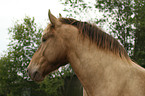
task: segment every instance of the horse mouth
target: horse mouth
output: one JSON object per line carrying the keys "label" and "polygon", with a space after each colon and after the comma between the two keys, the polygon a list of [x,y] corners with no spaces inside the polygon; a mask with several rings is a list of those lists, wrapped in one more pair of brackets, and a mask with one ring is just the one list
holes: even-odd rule
{"label": "horse mouth", "polygon": [[44,78],[40,72],[36,71],[37,72],[34,72],[32,76],[32,80],[37,81],[35,82],[40,82],[44,80]]}

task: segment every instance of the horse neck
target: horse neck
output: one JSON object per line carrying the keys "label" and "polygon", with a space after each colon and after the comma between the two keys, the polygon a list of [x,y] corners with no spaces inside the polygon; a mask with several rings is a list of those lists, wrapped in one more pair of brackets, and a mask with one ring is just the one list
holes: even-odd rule
{"label": "horse neck", "polygon": [[[124,70],[125,70],[129,64],[125,64],[127,63],[124,59],[124,62],[120,57],[115,55],[111,52],[105,51],[101,49],[97,48],[97,46],[89,41],[88,39],[76,39],[78,38],[71,40],[71,42],[69,42],[70,47],[69,50],[68,55],[69,61],[74,71],[83,85],[89,95],[90,96],[94,96],[95,92],[97,92],[98,87],[102,86],[106,81],[103,80],[108,80],[114,78],[111,76],[118,75],[121,77],[121,74],[126,74],[121,71]],[[100,85],[101,83],[102,85]]]}

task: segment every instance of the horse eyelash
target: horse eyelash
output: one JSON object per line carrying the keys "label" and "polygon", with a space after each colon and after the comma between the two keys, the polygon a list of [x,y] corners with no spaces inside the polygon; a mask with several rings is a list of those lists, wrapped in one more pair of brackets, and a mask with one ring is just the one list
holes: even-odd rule
{"label": "horse eyelash", "polygon": [[47,36],[47,38],[42,37],[42,42],[48,41],[47,40],[48,38],[55,37],[53,36],[55,35],[51,34]]}
{"label": "horse eyelash", "polygon": [[44,38],[42,38],[42,42],[45,42],[47,40]]}

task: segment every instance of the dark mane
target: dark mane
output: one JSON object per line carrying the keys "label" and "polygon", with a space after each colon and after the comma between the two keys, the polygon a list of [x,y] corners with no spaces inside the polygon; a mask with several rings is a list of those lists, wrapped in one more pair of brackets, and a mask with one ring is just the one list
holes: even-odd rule
{"label": "dark mane", "polygon": [[86,22],[77,21],[77,20],[70,18],[60,18],[59,20],[64,24],[70,24],[78,28],[80,31],[79,30],[80,34],[82,34],[85,38],[86,36],[89,37],[90,41],[94,42],[94,44],[95,42],[97,46],[102,49],[111,51],[112,52],[115,54],[119,55],[120,57],[124,57],[128,59],[129,57],[126,51],[123,46],[121,46],[119,42],[114,38],[106,33],[96,26],[88,23]]}

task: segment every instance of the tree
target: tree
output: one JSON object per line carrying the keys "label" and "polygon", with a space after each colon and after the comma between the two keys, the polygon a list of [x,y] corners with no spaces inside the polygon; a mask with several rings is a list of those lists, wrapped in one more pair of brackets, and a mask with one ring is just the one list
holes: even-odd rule
{"label": "tree", "polygon": [[6,96],[11,93],[10,92],[10,91],[15,84],[14,83],[16,78],[19,78],[17,74],[16,76],[16,74],[13,70],[12,68],[11,70],[11,64],[10,66],[11,62],[9,58],[10,57],[2,57],[0,60],[0,75],[1,73],[0,78],[0,95]]}
{"label": "tree", "polygon": [[142,66],[145,67],[145,37],[144,39],[145,35],[145,31],[144,33],[145,27],[145,16],[144,18],[145,12],[142,10],[145,10],[145,6],[143,5],[145,5],[145,1],[143,0],[134,0],[135,5],[134,8],[135,9],[134,12],[135,15],[134,20],[134,24],[136,28],[135,35],[135,43],[134,50],[133,59]]}
{"label": "tree", "polygon": [[39,84],[32,82],[31,84],[26,74],[26,72],[25,70],[28,65],[30,60],[32,56],[36,50],[39,43],[40,43],[40,39],[42,31],[42,28],[37,29],[36,23],[34,21],[35,19],[33,18],[25,17],[23,23],[19,24],[17,21],[14,26],[8,30],[11,35],[12,36],[7,55],[6,55],[1,58],[0,59],[0,90],[1,88],[0,94],[2,94],[4,96],[19,96],[26,93],[25,91],[29,92],[29,90],[31,94],[35,94],[36,95],[34,96],[38,96],[40,91],[41,91],[42,94],[42,90],[40,89],[36,91],[39,87]]}

